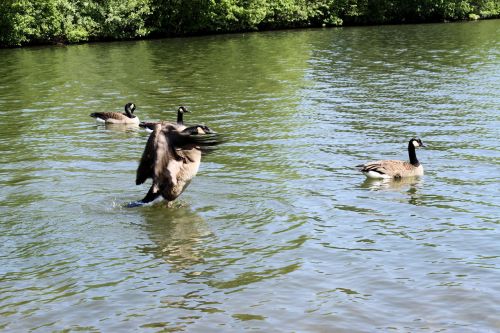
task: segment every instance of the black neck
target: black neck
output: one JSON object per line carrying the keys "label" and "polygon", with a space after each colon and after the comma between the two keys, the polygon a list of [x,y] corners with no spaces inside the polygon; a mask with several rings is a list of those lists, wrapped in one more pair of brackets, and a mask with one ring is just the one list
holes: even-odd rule
{"label": "black neck", "polygon": [[127,117],[131,118],[135,118],[135,114],[134,116],[131,111],[127,109],[125,111]]}
{"label": "black neck", "polygon": [[183,113],[182,111],[178,111],[177,116],[177,124],[182,125],[183,125]]}
{"label": "black neck", "polygon": [[411,164],[415,166],[419,166],[420,164],[416,156],[416,152],[415,147],[412,141],[410,141],[408,145],[408,151],[410,162]]}

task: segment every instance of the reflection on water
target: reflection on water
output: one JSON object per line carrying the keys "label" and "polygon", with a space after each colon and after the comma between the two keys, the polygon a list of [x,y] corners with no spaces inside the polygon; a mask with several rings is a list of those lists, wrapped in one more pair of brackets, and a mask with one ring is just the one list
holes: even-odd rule
{"label": "reflection on water", "polygon": [[141,129],[138,125],[134,124],[109,124],[105,123],[107,124],[97,124],[98,127],[107,129],[108,130],[122,132],[135,132],[141,130]]}
{"label": "reflection on water", "polygon": [[138,247],[139,251],[146,254],[151,254],[157,258],[165,260],[171,266],[173,271],[178,271],[204,261],[202,250],[200,246],[204,239],[213,235],[203,218],[187,207],[183,207],[177,201],[175,206],[171,208],[167,208],[164,204],[156,204],[139,210],[144,217],[144,229],[148,234],[152,244]]}
{"label": "reflection on water", "polygon": [[408,203],[415,205],[422,205],[421,195],[418,193],[422,191],[422,187],[424,186],[424,182],[423,178],[419,177],[402,177],[404,178],[392,179],[374,179],[366,178],[364,182],[360,186],[361,188],[368,189],[372,191],[394,191],[403,194],[407,196]]}
{"label": "reflection on water", "polygon": [[[499,249],[498,161],[500,68],[499,20],[469,23],[304,30],[131,42],[0,50],[0,312],[0,329],[7,332],[100,331],[183,331],[187,332],[282,331],[326,332],[421,331],[477,332],[498,331]],[[144,196],[145,187],[135,186],[135,172],[149,134],[138,128],[96,125],[89,113],[120,110],[127,101],[137,102],[139,119],[175,119],[175,108],[184,104],[192,110],[185,122],[205,123],[229,139],[216,153],[204,156],[199,173],[172,209],[157,204],[129,210],[121,205]],[[370,159],[407,159],[406,141],[417,135],[430,147],[417,153],[426,170],[424,178],[381,181],[368,180],[352,167]]]}
{"label": "reflection on water", "polygon": [[423,183],[423,179],[420,177],[403,177],[405,178],[385,179],[378,179],[366,178],[364,182],[360,186],[361,188],[365,188],[373,190],[389,190],[400,191],[407,190],[408,192],[415,193],[419,187],[421,187]]}

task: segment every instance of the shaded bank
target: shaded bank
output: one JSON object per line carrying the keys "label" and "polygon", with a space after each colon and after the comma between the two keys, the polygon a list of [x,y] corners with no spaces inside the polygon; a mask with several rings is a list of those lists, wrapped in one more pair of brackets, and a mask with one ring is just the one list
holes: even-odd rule
{"label": "shaded bank", "polygon": [[237,0],[215,1],[204,0],[184,1],[160,0],[90,0],[86,1],[72,0],[42,0],[34,2],[25,0],[5,0],[0,3],[0,47],[10,47],[34,44],[73,43],[92,41],[138,39],[140,38],[178,36],[307,27],[375,24],[432,22],[490,18],[500,17],[500,2],[493,0],[318,0],[314,1],[302,0],[282,0],[278,1],[262,0]]}

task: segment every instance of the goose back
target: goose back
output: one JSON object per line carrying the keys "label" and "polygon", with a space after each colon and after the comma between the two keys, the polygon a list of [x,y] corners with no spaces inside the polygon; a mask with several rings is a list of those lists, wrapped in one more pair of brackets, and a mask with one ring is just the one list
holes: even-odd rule
{"label": "goose back", "polygon": [[136,108],[135,103],[127,103],[125,106],[125,112],[119,113],[121,112],[96,112],[89,115],[97,120],[96,121],[105,123],[110,124],[139,124],[139,118],[133,114]]}
{"label": "goose back", "polygon": [[405,161],[395,160],[380,160],[378,161],[371,162],[358,166],[360,171],[370,178],[393,178],[410,177],[423,176],[423,165],[415,166],[410,163]]}

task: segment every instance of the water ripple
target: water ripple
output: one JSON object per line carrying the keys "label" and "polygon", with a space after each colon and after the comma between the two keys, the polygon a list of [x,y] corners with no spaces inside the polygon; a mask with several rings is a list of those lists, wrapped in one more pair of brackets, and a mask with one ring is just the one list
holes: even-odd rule
{"label": "water ripple", "polygon": [[[494,331],[499,324],[494,314],[498,312],[498,199],[499,73],[498,20],[471,23],[322,29],[69,46],[0,50],[0,127],[0,329],[8,332],[96,331],[187,331],[192,332],[277,331]],[[186,116],[187,123],[204,123],[227,136],[228,142],[204,159],[198,175],[172,209],[160,203],[129,210],[122,205],[145,195],[149,185],[134,186],[135,171],[148,134],[137,128],[98,126],[88,114],[98,111],[120,111],[129,100],[137,103],[140,120],[174,120],[176,107],[184,103],[193,112]],[[374,159],[407,159],[407,141],[419,135],[428,146],[417,153],[427,173],[421,178],[387,182],[367,180],[353,166]]]}

